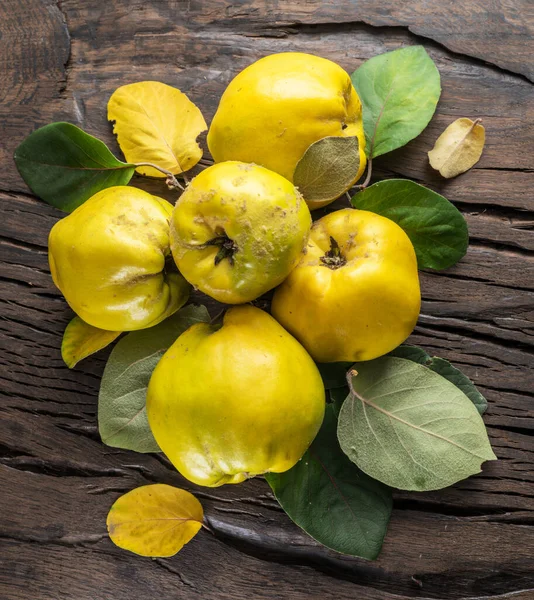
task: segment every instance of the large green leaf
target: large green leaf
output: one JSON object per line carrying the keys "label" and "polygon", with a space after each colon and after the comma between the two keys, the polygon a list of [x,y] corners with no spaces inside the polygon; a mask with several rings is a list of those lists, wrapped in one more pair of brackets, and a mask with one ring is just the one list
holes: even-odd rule
{"label": "large green leaf", "polygon": [[125,185],[130,181],[136,166],[117,160],[104,143],[70,123],[58,122],[44,126],[31,134],[16,148],[14,159],[21,176],[32,191],[48,203],[66,212],[71,212],[100,190],[117,185]]}
{"label": "large green leaf", "polygon": [[400,179],[392,179],[378,182],[356,194],[352,199],[352,203],[355,208],[370,211],[384,216],[397,223],[408,235],[414,247],[417,257],[419,268],[429,268],[439,270],[445,269],[453,265],[463,257],[467,250],[469,239],[467,224],[463,216],[454,205],[441,195],[412,181]]}
{"label": "large green leaf", "polygon": [[439,73],[434,63],[422,46],[411,46],[373,57],[362,64],[353,74],[351,78],[362,102],[364,128],[367,141],[366,148],[369,156],[376,157],[391,151],[404,145],[423,131],[434,114],[441,90]]}
{"label": "large green leaf", "polygon": [[108,360],[102,379],[99,396],[98,413],[99,431],[103,442],[110,446],[128,449],[140,452],[159,452],[160,450],[150,430],[146,413],[146,392],[152,372],[164,353],[184,331],[197,322],[208,322],[209,316],[206,307],[189,305],[154,327],[130,333],[117,343]]}
{"label": "large green leaf", "polygon": [[477,389],[471,380],[459,370],[446,360],[439,357],[431,357],[430,361],[424,365],[439,374],[452,383],[466,395],[473,403],[480,414],[484,414],[487,409],[488,404],[486,399]]}
{"label": "large green leaf", "polygon": [[[423,349],[416,346],[401,345],[387,355],[400,358],[404,358],[423,365],[441,375],[452,383],[463,392],[473,403],[480,414],[484,414],[488,405],[486,398],[481,394],[475,385],[468,377],[446,360],[442,358],[428,355]],[[353,363],[339,362],[337,363],[318,363],[317,366],[321,374],[325,388],[329,392],[330,400],[338,413],[344,401],[349,394],[349,390],[347,386],[347,373],[352,364],[357,371],[359,363]]]}
{"label": "large green leaf", "polygon": [[473,403],[480,414],[484,414],[488,405],[486,398],[480,393],[472,381],[458,369],[445,359],[436,356],[432,357],[428,355],[425,351],[418,347],[406,345],[401,345],[387,355],[408,359],[423,365],[439,374],[452,383],[463,392]]}
{"label": "large green leaf", "polygon": [[479,472],[484,461],[496,459],[490,445],[482,418],[469,398],[452,383],[434,371],[407,359],[394,357],[383,357],[356,366],[357,374],[352,377],[352,391],[339,412],[338,437],[342,449],[355,464],[370,476],[392,487],[409,490],[424,491],[443,488]]}
{"label": "large green leaf", "polygon": [[292,520],[316,540],[328,547],[342,553],[370,559],[376,558],[379,553],[386,533],[392,506],[391,490],[363,473],[343,454],[336,439],[336,415],[333,405],[327,405],[323,424],[316,438],[301,460],[290,470],[281,474],[269,473],[266,478],[280,504]]}
{"label": "large green leaf", "polygon": [[399,358],[404,358],[423,365],[432,358],[423,349],[416,346],[406,345],[401,345],[389,352],[387,356],[391,356]]}

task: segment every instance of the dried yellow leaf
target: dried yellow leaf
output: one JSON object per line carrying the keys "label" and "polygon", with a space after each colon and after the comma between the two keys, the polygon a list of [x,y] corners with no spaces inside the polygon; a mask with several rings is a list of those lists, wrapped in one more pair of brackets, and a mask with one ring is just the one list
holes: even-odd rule
{"label": "dried yellow leaf", "polygon": [[480,123],[480,119],[473,121],[467,118],[460,118],[449,125],[438,138],[433,149],[428,154],[430,165],[446,178],[452,178],[468,170],[476,164],[480,158],[485,142],[485,129]]}
{"label": "dried yellow leaf", "polygon": [[197,534],[202,525],[203,511],[201,504],[190,492],[164,484],[154,484],[140,487],[129,492],[119,498],[110,509],[107,519],[107,526],[110,537],[114,544],[141,556],[156,557],[169,557],[175,554]]}
{"label": "dried yellow leaf", "polygon": [[[199,134],[207,128],[203,115],[197,106],[180,90],[159,82],[145,81],[119,87],[112,95],[108,103],[108,120],[114,121],[114,132],[127,161],[131,163],[151,163],[159,166],[176,175],[192,168],[202,156],[202,150],[196,141]],[[139,166],[136,170],[141,174],[153,177],[166,177],[163,173],[150,166]]]}
{"label": "dried yellow leaf", "polygon": [[90,325],[77,316],[70,321],[65,330],[63,337],[61,348],[62,357],[65,363],[69,368],[73,368],[78,362],[92,354],[106,347],[118,337],[122,332],[120,331],[110,331],[97,328]]}

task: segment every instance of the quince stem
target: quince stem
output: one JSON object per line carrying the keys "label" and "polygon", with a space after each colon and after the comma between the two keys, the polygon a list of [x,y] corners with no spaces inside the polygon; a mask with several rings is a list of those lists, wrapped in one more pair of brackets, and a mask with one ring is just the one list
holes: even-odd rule
{"label": "quince stem", "polygon": [[[135,163],[136,167],[146,166],[158,170],[167,176],[166,183],[169,189],[175,189],[177,188],[183,190],[185,189],[179,182],[174,174],[168,170],[155,164],[146,162],[142,162],[140,163]],[[182,175],[187,182],[186,177],[182,172]]]}
{"label": "quince stem", "polygon": [[356,391],[355,390],[352,381],[353,377],[357,376],[358,374],[357,370],[353,369],[349,369],[349,370],[346,375],[347,385],[348,383],[349,390],[352,396],[356,397],[360,397]]}
{"label": "quince stem", "polygon": [[345,265],[347,261],[343,255],[336,240],[330,235],[330,242],[331,246],[330,250],[325,253],[320,259],[323,265],[331,269],[336,269],[341,267]]}
{"label": "quince stem", "polygon": [[213,535],[215,535],[215,531],[204,521],[201,525],[207,531]]}
{"label": "quince stem", "polygon": [[228,258],[230,265],[233,266],[234,262],[233,256],[238,249],[234,241],[229,238],[226,234],[214,238],[207,242],[206,245],[217,246],[219,247],[219,251],[215,257],[214,262],[216,267],[220,262],[226,258]]}
{"label": "quince stem", "polygon": [[371,156],[368,160],[367,165],[367,175],[363,183],[356,186],[355,187],[360,191],[366,188],[369,184],[371,179],[372,173],[372,159]]}

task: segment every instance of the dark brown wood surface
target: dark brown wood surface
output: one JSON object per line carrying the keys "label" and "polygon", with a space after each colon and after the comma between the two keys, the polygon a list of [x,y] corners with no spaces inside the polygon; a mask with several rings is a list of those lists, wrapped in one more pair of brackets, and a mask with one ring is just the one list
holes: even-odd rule
{"label": "dark brown wood surface", "polygon": [[[377,0],[239,0],[2,0],[0,7],[0,161],[2,313],[0,463],[0,597],[10,600],[102,600],[197,599],[379,600],[483,598],[525,600],[534,598],[534,446],[533,441],[534,365],[534,91],[533,4],[528,0],[435,0],[391,3]],[[435,117],[425,132],[408,146],[376,161],[375,177],[409,177],[442,193],[460,208],[469,222],[471,242],[466,258],[446,273],[422,273],[423,308],[412,342],[453,362],[473,379],[490,401],[485,420],[498,461],[484,466],[483,473],[443,491],[421,494],[397,492],[391,526],[381,555],[375,563],[346,557],[321,548],[287,519],[261,479],[215,489],[198,489],[184,481],[161,456],[142,455],[103,446],[96,425],[97,391],[107,352],[83,362],[72,372],[63,365],[59,350],[63,330],[72,315],[51,281],[47,260],[47,233],[62,214],[30,195],[12,163],[13,148],[34,129],[54,120],[70,120],[106,141],[118,153],[106,116],[106,101],[116,86],[151,78],[179,87],[211,118],[222,90],[235,73],[264,54],[287,50],[314,52],[337,61],[350,72],[372,55],[414,43],[423,43],[441,71],[443,92]],[[202,502],[216,535],[202,531],[178,556],[150,561],[119,550],[107,538],[104,519],[111,504],[122,493],[149,482],[164,482],[193,489]],[[443,128],[456,117],[483,118],[488,143],[477,167],[452,181],[444,181],[429,168],[426,154]],[[135,179],[134,183],[173,200],[162,184]]]}

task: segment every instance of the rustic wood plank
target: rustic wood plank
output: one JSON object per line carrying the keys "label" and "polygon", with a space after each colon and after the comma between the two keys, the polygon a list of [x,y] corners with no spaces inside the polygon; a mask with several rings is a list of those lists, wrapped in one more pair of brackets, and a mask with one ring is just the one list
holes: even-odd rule
{"label": "rustic wood plank", "polygon": [[[116,87],[117,76],[124,80],[148,78],[157,64],[160,79],[176,85],[191,95],[209,119],[214,112],[221,94],[231,77],[253,61],[273,51],[301,51],[315,53],[319,47],[322,55],[338,62],[351,73],[370,56],[422,41],[398,29],[388,29],[377,34],[373,28],[361,25],[327,34],[311,29],[285,39],[253,38],[234,28],[204,25],[201,29],[188,29],[187,21],[177,20],[174,26],[163,16],[142,14],[151,19],[144,23],[148,33],[139,28],[138,16],[133,10],[121,16],[121,30],[117,29],[111,15],[100,14],[96,20],[89,10],[66,10],[75,37],[77,23],[91,23],[94,37],[89,40],[74,37],[73,48],[74,65],[77,61],[98,65],[94,71],[73,68],[68,74],[74,89],[79,90],[84,100],[86,124],[102,135],[110,136],[103,105]],[[481,117],[487,130],[487,143],[479,168],[534,169],[534,160],[530,151],[534,143],[534,134],[524,125],[534,118],[534,102],[532,87],[528,82],[461,58],[452,59],[452,55],[435,44],[425,44],[442,75],[443,92],[436,117],[417,141],[388,157],[387,163],[392,169],[412,178],[426,179],[431,170],[425,154],[448,123],[461,116]],[[90,95],[83,93],[89,86],[91,82]]]}
{"label": "rustic wood plank", "polygon": [[[158,78],[187,92],[200,106],[208,119],[213,115],[224,87],[234,74],[258,58],[272,51],[298,51],[317,52],[338,62],[351,72],[369,57],[401,46],[422,41],[394,27],[378,32],[364,24],[341,30],[334,35],[309,30],[285,39],[252,38],[241,32],[206,24],[200,30],[188,19],[169,20],[169,10],[115,2],[111,8],[96,10],[91,5],[68,0],[62,3],[72,35],[72,46],[68,72],[69,93],[62,104],[63,116],[106,141],[118,151],[105,116],[107,99],[118,85],[127,82],[153,78],[157,68]],[[454,201],[479,204],[491,204],[522,209],[528,208],[529,186],[534,168],[534,131],[524,125],[534,119],[534,98],[531,85],[526,81],[452,55],[435,44],[425,44],[442,74],[443,93],[436,116],[420,138],[406,147],[376,162],[401,176],[427,182]],[[482,117],[488,134],[486,148],[476,171],[482,176],[445,182],[429,168],[426,153],[447,124],[461,116]],[[3,177],[3,190],[27,191],[11,162]],[[17,136],[10,136],[4,143],[6,156],[37,124],[34,120],[20,126]],[[50,116],[45,113],[38,125],[50,122]],[[499,192],[504,184],[510,192],[504,196]]]}
{"label": "rustic wood plank", "polygon": [[[513,338],[525,336],[532,326],[519,319],[525,306],[519,301],[517,323],[504,330],[491,319],[492,311],[499,316],[502,298],[490,295],[485,287],[500,283],[505,295],[519,292],[513,286],[533,283],[527,272],[533,262],[522,256],[511,281],[501,281],[500,273],[507,260],[506,251],[490,248],[482,252],[495,267],[481,273],[489,282],[470,281],[469,272],[485,265],[476,248],[453,270],[468,269],[464,279],[457,279],[449,274],[423,274],[424,310],[413,341],[434,353],[451,359],[478,383],[491,401],[487,419],[492,442],[500,461],[488,464],[481,475],[443,491],[416,495],[397,493],[396,514],[381,559],[365,577],[374,587],[391,593],[393,580],[399,580],[394,593],[411,594],[413,586],[410,573],[432,593],[442,589],[446,578],[449,597],[465,596],[494,558],[481,554],[479,567],[464,569],[466,555],[477,554],[471,546],[439,577],[424,560],[426,572],[421,572],[419,554],[436,546],[428,541],[430,535],[440,536],[435,561],[442,560],[461,538],[474,539],[477,545],[489,534],[499,539],[498,561],[510,587],[525,581],[534,583],[512,539],[518,535],[527,540],[522,529],[531,520],[534,501],[534,448],[528,435],[532,433],[532,372],[527,369],[531,356],[525,349],[501,346],[509,330]],[[4,404],[4,443],[10,451],[2,461],[8,469],[5,489],[23,490],[33,504],[34,496],[28,486],[34,483],[47,498],[47,487],[59,517],[24,507],[25,522],[16,519],[9,530],[22,543],[32,543],[32,536],[39,536],[40,527],[26,515],[52,526],[60,522],[63,528],[50,543],[65,546],[58,538],[92,540],[102,533],[106,510],[114,497],[136,485],[157,481],[193,488],[158,458],[107,449],[100,443],[96,429],[96,395],[104,358],[89,358],[80,370],[68,371],[61,363],[59,348],[62,330],[71,313],[54,289],[47,274],[46,233],[58,217],[56,211],[31,197],[2,194],[6,233],[9,240],[4,269],[8,321],[2,322],[11,344],[6,362],[9,379],[4,390],[10,395]],[[279,562],[294,562],[335,573],[337,577],[361,581],[362,560],[350,566],[331,561],[331,556],[294,528],[287,534],[303,550],[297,558],[288,549],[287,538],[280,539],[277,529],[289,526],[263,483],[255,481],[228,489],[199,493],[208,513],[220,521],[222,539],[256,557],[264,556],[265,534],[269,537],[268,554],[274,554]],[[76,499],[68,501],[72,516],[65,515],[65,490],[74,480],[81,482],[76,489]],[[442,545],[443,528],[461,523],[468,531],[451,530],[450,550]],[[98,501],[88,500],[93,508],[78,522],[81,505],[88,502],[87,494],[98,496]],[[267,508],[272,515],[265,520],[276,525],[266,529],[257,520]],[[497,593],[503,583],[498,577],[483,593]],[[198,582],[199,575],[186,567],[187,578]],[[13,471],[22,473],[20,489],[15,483]],[[67,457],[58,454],[58,448],[70,448]],[[20,221],[29,222],[29,229],[21,232]],[[336,587],[336,597],[344,598],[342,588]],[[501,228],[511,227],[510,221],[501,221]],[[520,528],[504,535],[510,525]],[[479,321],[470,320],[471,308]],[[110,543],[98,537],[98,546]],[[481,303],[488,302],[486,317]],[[10,502],[21,506],[19,497]],[[469,282],[469,297],[463,292]],[[422,540],[414,548],[412,539]],[[491,522],[497,531],[487,529]],[[231,525],[239,530],[225,531]]]}
{"label": "rustic wood plank", "polygon": [[[222,566],[230,570],[225,573],[210,557],[215,555],[215,543],[205,539],[192,541],[192,546],[182,552],[191,556],[195,550],[196,570],[184,565],[177,566],[174,560],[158,559],[152,563],[145,558],[129,563],[118,553],[108,554],[101,551],[101,543],[73,548],[52,545],[42,546],[12,541],[1,543],[5,566],[18,576],[9,590],[9,600],[25,600],[29,598],[85,598],[93,600],[129,600],[133,599],[148,600],[158,597],[182,600],[198,599],[207,600],[271,600],[317,600],[328,596],[335,588],[335,599],[344,600],[407,600],[413,596],[393,594],[354,583],[322,576],[311,569],[287,566],[282,568],[275,564],[246,557],[240,552],[229,550],[222,557]],[[505,593],[492,596],[492,600],[531,600],[532,592],[525,590],[512,595]],[[427,595],[415,576],[411,583],[414,593],[419,600],[429,600],[435,597]],[[204,565],[201,574],[208,572],[213,574],[212,579],[192,579],[199,571],[199,565]],[[480,596],[476,591],[479,586],[475,583],[472,588],[475,593],[469,596],[469,600],[488,600],[487,596]],[[239,563],[239,574],[227,575]],[[93,574],[92,581],[83,575],[88,572]],[[206,552],[196,550],[201,543]],[[75,564],[71,561],[74,552],[77,559]],[[24,563],[20,561],[20,555],[25,557]],[[243,573],[249,573],[249,577],[243,577]],[[495,579],[501,577],[497,572]]]}
{"label": "rustic wood plank", "polygon": [[[376,1],[344,2],[246,0],[235,4],[220,0],[112,1],[94,0],[6,0],[0,8],[0,156],[3,166],[0,197],[2,220],[0,277],[2,389],[0,535],[4,560],[0,568],[0,596],[12,599],[69,597],[83,600],[170,597],[220,600],[226,598],[290,599],[321,598],[376,600],[486,598],[528,600],[534,592],[534,537],[533,348],[534,326],[533,133],[534,99],[529,81],[533,68],[528,3],[474,0],[455,6],[434,0],[384,7]],[[424,43],[442,73],[443,94],[435,117],[424,134],[401,150],[376,160],[374,178],[409,177],[443,193],[463,211],[470,226],[471,246],[465,259],[445,273],[422,272],[423,308],[412,342],[454,362],[480,386],[490,403],[485,419],[499,461],[486,464],[481,474],[445,490],[422,494],[396,493],[394,516],[381,557],[374,563],[340,556],[317,545],[288,520],[261,479],[213,490],[200,489],[183,480],[162,456],[136,454],[106,447],[100,441],[96,425],[98,385],[108,351],[86,360],[71,372],[62,363],[59,350],[62,332],[72,314],[50,280],[46,251],[47,232],[62,214],[29,195],[10,158],[14,148],[32,130],[53,120],[71,120],[107,141],[119,153],[104,114],[106,100],[118,84],[156,78],[185,90],[210,118],[225,84],[243,67],[267,53],[289,50],[311,51],[338,61],[350,72],[370,56],[412,43]],[[176,558],[150,562],[115,548],[105,536],[105,515],[114,499],[134,486],[160,481],[194,490],[203,503],[215,534],[202,533]],[[426,153],[444,126],[459,116],[483,117],[487,132],[487,148],[475,170],[446,182],[428,167]],[[173,201],[176,196],[161,184],[136,177],[133,183]]]}
{"label": "rustic wood plank", "polygon": [[[226,576],[239,564],[242,572],[253,574],[254,597],[264,598],[277,597],[301,598],[306,589],[313,589],[317,598],[329,593],[333,582],[319,574],[336,575],[335,592],[337,598],[353,598],[355,592],[369,598],[392,598],[391,593],[409,598],[422,584],[424,593],[433,597],[447,579],[450,599],[477,594],[477,587],[496,596],[513,581],[519,589],[531,582],[529,559],[534,549],[534,532],[525,529],[522,513],[507,515],[453,516],[413,510],[409,507],[396,510],[382,555],[376,563],[343,557],[318,546],[281,515],[278,507],[264,493],[263,483],[254,480],[234,490],[241,495],[227,494],[219,490],[198,493],[210,516],[209,521],[216,538],[203,531],[176,560],[165,561],[206,598],[249,597],[247,581]],[[131,560],[106,539],[104,523],[109,503],[118,493],[147,482],[139,465],[126,465],[115,473],[69,473],[63,476],[20,462],[15,468],[2,468],[1,472],[6,482],[18,483],[10,500],[18,505],[28,519],[23,523],[7,520],[3,538],[26,545],[25,555],[36,552],[30,563],[38,567],[39,555],[33,548],[41,548],[53,557],[64,548],[79,549],[75,565],[60,563],[55,567],[58,573],[65,571],[70,586],[78,586],[72,597],[88,597],[87,588],[93,584],[87,574],[95,571],[94,562],[97,556],[104,556],[109,565],[128,564],[132,572],[133,582],[124,582],[113,569],[101,567],[97,571],[101,579],[97,589],[104,597],[109,585],[116,586],[116,597],[127,597],[138,572],[149,578],[159,579],[158,568],[149,569],[150,561],[141,559]],[[495,569],[490,584],[482,586],[480,580],[487,576],[488,563]],[[180,578],[166,576],[161,589],[166,589],[165,583],[180,586]],[[169,471],[166,482],[183,485],[178,475]],[[489,537],[494,542],[490,550],[478,551]],[[52,497],[44,511],[39,501],[44,495]],[[210,574],[213,578],[203,576],[209,564],[218,565]],[[136,597],[151,598],[141,586]],[[43,576],[45,585],[52,586],[50,574]],[[32,586],[40,582],[38,576],[27,582]],[[428,545],[428,535],[440,542]],[[65,589],[50,587],[60,595]],[[519,535],[522,542],[519,547],[514,543]],[[46,571],[48,558],[39,569]],[[85,510],[90,497],[91,511]],[[73,567],[82,573],[73,575]]]}
{"label": "rustic wood plank", "polygon": [[[440,43],[454,52],[479,58],[487,62],[534,79],[532,56],[534,52],[534,10],[529,0],[517,0],[513,2],[476,0],[464,3],[450,3],[433,0],[426,2],[401,2],[384,6],[372,0],[365,0],[354,3],[325,2],[321,0],[264,2],[257,0],[249,0],[238,5],[222,0],[212,0],[200,3],[181,3],[182,9],[187,8],[185,14],[200,24],[218,24],[235,30],[236,23],[243,22],[246,35],[255,36],[285,37],[309,30],[321,29],[327,33],[363,23],[376,27],[393,26],[403,26],[413,33]],[[177,9],[180,13],[180,3],[172,3]]]}
{"label": "rustic wood plank", "polygon": [[70,37],[64,17],[54,0],[3,0],[0,11],[0,162],[3,166],[0,182],[1,189],[10,189],[11,176],[16,173],[12,159],[14,149],[25,135],[44,124],[66,116],[64,111],[66,82],[66,67],[70,53]]}

